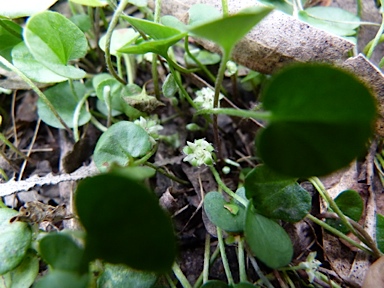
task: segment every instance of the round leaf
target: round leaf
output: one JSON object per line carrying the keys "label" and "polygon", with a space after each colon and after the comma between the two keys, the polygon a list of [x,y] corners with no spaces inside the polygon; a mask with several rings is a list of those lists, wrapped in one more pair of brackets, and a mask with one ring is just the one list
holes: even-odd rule
{"label": "round leaf", "polygon": [[41,239],[39,243],[39,252],[42,257],[53,269],[69,271],[77,272],[80,271],[86,271],[87,267],[81,267],[81,261],[83,254],[83,249],[78,246],[71,238],[70,236],[56,233],[57,234],[50,234]]}
{"label": "round leaf", "polygon": [[53,270],[43,277],[38,280],[33,286],[35,288],[52,288],[53,283],[59,284],[59,288],[81,288],[88,287],[88,274],[80,275],[77,273],[73,272],[58,270]]}
{"label": "round leaf", "polygon": [[311,198],[308,192],[299,185],[295,179],[282,175],[276,173],[264,165],[259,165],[248,174],[245,181],[246,196],[252,199],[257,212],[269,218],[281,219],[290,222],[297,222],[304,218],[309,212],[311,208]]}
{"label": "round leaf", "polygon": [[153,287],[157,279],[157,275],[153,273],[134,270],[124,265],[118,265],[106,264],[104,271],[97,280],[98,287],[108,288],[121,287],[138,288],[149,287]]}
{"label": "round leaf", "polygon": [[349,73],[327,65],[314,65],[303,64],[290,67],[275,75],[264,91],[263,98],[263,104],[265,109],[271,112],[270,124],[258,134],[257,145],[258,152],[266,164],[278,172],[295,177],[308,177],[328,174],[347,165],[355,158],[365,151],[367,142],[372,134],[377,111],[376,112],[375,100],[366,86]]}
{"label": "round leaf", "polygon": [[40,0],[36,1],[26,0],[16,0],[12,1],[4,0],[0,0],[0,15],[9,18],[16,18],[28,16],[32,15],[36,13],[41,12],[47,9],[58,1],[56,0]]}
{"label": "round leaf", "polygon": [[276,269],[288,265],[291,261],[293,254],[293,248],[292,243],[288,235],[282,227],[274,221],[254,212],[253,204],[249,204],[246,212],[245,231],[245,238],[251,250],[255,256],[269,267]]}
{"label": "round leaf", "polygon": [[64,16],[59,13],[50,11],[40,13],[36,14],[27,21],[24,31],[24,39],[31,53],[36,60],[40,62],[49,69],[62,76],[74,79],[84,78],[85,74],[83,70],[67,65],[68,61],[84,57],[88,48],[87,41],[83,32],[72,22]]}
{"label": "round leaf", "polygon": [[136,181],[117,174],[110,173],[97,176],[83,180],[78,187],[75,202],[79,217],[87,233],[86,242],[86,254],[89,260],[100,258],[108,262],[125,264],[136,269],[151,271],[167,271],[172,266],[176,252],[176,245],[170,217],[162,210],[154,193],[148,190]]}
{"label": "round leaf", "polygon": [[30,228],[26,223],[16,221],[10,224],[10,219],[18,214],[18,212],[12,209],[6,208],[0,208],[0,276],[12,270],[20,264],[25,256],[30,245],[31,241],[32,234]]}
{"label": "round leaf", "polygon": [[[44,93],[50,101],[58,113],[69,127],[73,127],[73,121],[74,113],[80,99],[84,96],[85,92],[85,86],[77,81],[72,84],[76,94],[74,95],[72,90],[68,82],[64,82],[56,85],[48,89]],[[53,127],[58,128],[64,128],[59,121],[54,115],[43,100],[39,98],[37,104],[39,117],[47,124]],[[91,114],[83,106],[80,112],[80,115],[78,123],[79,126],[86,124],[91,118]]]}
{"label": "round leaf", "polygon": [[[222,194],[218,192],[209,192],[204,199],[204,209],[210,221],[217,226],[226,231],[235,233],[242,232],[244,228],[245,214],[245,208],[241,204],[237,204],[233,202],[227,202],[224,198]],[[232,211],[230,204],[234,205],[239,209],[236,211]]]}
{"label": "round leaf", "polygon": [[102,134],[97,143],[94,153],[94,160],[96,165],[100,171],[105,171],[114,163],[124,167],[128,165],[133,158],[137,158],[145,155],[151,148],[151,146],[148,134],[144,129],[131,122],[125,121],[121,121],[111,126],[107,131]]}

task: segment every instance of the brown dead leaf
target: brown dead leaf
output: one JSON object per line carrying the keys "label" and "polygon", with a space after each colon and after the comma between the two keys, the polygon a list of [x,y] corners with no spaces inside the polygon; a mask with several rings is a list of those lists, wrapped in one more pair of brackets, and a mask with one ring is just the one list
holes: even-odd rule
{"label": "brown dead leaf", "polygon": [[382,257],[381,257],[372,264],[368,270],[365,276],[365,278],[362,285],[362,288],[373,288],[384,287],[384,272],[383,274],[384,268],[384,256]]}

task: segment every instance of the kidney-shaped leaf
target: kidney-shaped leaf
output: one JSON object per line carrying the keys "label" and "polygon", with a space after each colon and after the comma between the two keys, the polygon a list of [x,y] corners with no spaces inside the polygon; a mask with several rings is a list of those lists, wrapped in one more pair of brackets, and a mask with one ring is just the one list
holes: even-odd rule
{"label": "kidney-shaped leaf", "polygon": [[84,78],[85,74],[83,70],[67,65],[69,60],[73,60],[79,58],[84,57],[87,51],[88,47],[86,38],[83,32],[72,22],[64,16],[59,13],[50,11],[40,13],[36,14],[27,21],[23,36],[27,46],[35,59],[40,62],[49,69],[62,76],[74,79]]}
{"label": "kidney-shaped leaf", "polygon": [[314,64],[302,64],[289,67],[275,75],[264,91],[263,98],[264,108],[272,113],[268,126],[258,135],[257,148],[261,157],[268,166],[281,173],[295,177],[308,177],[328,174],[348,164],[355,158],[365,152],[367,141],[372,135],[377,112],[374,98],[367,87],[352,75],[340,69],[326,65]]}
{"label": "kidney-shaped leaf", "polygon": [[28,224],[21,222],[16,221],[10,224],[10,219],[18,214],[18,212],[12,209],[6,208],[0,208],[0,276],[12,270],[21,263],[26,254],[31,242],[32,234]]}
{"label": "kidney-shaped leaf", "polygon": [[299,185],[296,181],[296,179],[278,174],[273,171],[264,165],[259,165],[248,174],[245,181],[246,194],[248,198],[252,198],[255,207],[258,213],[270,218],[281,219],[290,222],[296,222],[301,220],[308,214],[311,207],[311,198],[308,192]]}
{"label": "kidney-shaped leaf", "polygon": [[136,269],[154,271],[166,271],[171,267],[176,254],[175,239],[170,217],[159,206],[157,196],[136,181],[118,174],[108,173],[83,180],[79,185],[76,194],[76,206],[79,217],[87,233],[85,252],[89,260],[100,258],[108,262],[125,264]]}
{"label": "kidney-shaped leaf", "polygon": [[129,121],[121,121],[111,126],[107,131],[102,134],[97,143],[94,153],[94,160],[96,165],[100,171],[106,171],[114,163],[124,167],[128,165],[133,158],[137,158],[146,154],[151,148],[151,146],[148,134],[143,128]]}
{"label": "kidney-shaped leaf", "polygon": [[222,194],[218,192],[209,192],[204,199],[204,209],[210,221],[217,226],[225,231],[234,233],[238,232],[242,232],[244,228],[245,214],[245,207],[238,203],[235,203],[235,201],[227,202],[224,198]]}
{"label": "kidney-shaped leaf", "polygon": [[292,243],[288,235],[282,227],[274,221],[254,212],[253,204],[248,204],[246,213],[245,230],[245,238],[251,250],[257,258],[271,268],[279,268],[288,265],[291,261],[293,254],[293,248]]}

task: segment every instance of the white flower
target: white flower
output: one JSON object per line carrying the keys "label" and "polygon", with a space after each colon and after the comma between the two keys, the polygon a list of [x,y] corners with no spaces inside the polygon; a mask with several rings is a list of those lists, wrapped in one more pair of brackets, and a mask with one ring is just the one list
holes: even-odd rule
{"label": "white flower", "polygon": [[301,269],[305,269],[309,279],[308,279],[310,283],[312,283],[316,275],[315,274],[321,264],[321,262],[315,259],[317,253],[315,252],[311,252],[308,256],[305,262],[302,262],[298,265]]}
{"label": "white flower", "polygon": [[207,165],[209,166],[214,164],[212,152],[214,149],[212,145],[210,143],[203,139],[197,139],[199,140],[195,140],[192,144],[192,142],[187,141],[187,147],[186,145],[183,149],[183,153],[187,155],[183,160],[183,161],[188,162],[192,165],[195,166]]}
{"label": "white flower", "polygon": [[134,123],[144,129],[148,134],[150,138],[151,143],[155,145],[156,141],[159,137],[158,131],[162,130],[163,128],[164,127],[158,124],[157,114],[156,117],[155,117],[151,119],[145,119],[144,117],[140,116],[140,118],[134,121]]}
{"label": "white flower", "polygon": [[[205,87],[200,90],[196,91],[196,97],[193,101],[197,106],[198,107],[204,109],[211,109],[213,108],[214,100],[214,91],[211,89],[207,87]],[[221,93],[219,96],[219,100],[223,98],[223,96]]]}

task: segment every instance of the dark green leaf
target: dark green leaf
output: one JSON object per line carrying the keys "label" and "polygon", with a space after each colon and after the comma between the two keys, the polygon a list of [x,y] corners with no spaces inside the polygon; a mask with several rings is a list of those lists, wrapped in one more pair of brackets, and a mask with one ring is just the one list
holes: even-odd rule
{"label": "dark green leaf", "polygon": [[146,288],[152,287],[155,283],[157,279],[157,275],[153,273],[134,270],[124,265],[118,265],[106,264],[104,271],[97,280],[98,287],[107,288],[123,287],[136,288]]}
{"label": "dark green leaf", "polygon": [[85,14],[79,14],[75,15],[68,19],[71,21],[77,26],[81,29],[81,31],[85,33],[86,32],[90,31],[90,30],[92,27],[92,23],[90,19],[89,15]]}
{"label": "dark green leaf", "polygon": [[[44,93],[66,124],[70,127],[74,127],[74,113],[77,106],[80,100],[85,94],[85,87],[83,83],[77,82],[73,82],[73,91],[68,82],[64,82],[56,85],[48,89]],[[39,99],[37,103],[39,117],[47,124],[53,127],[58,128],[63,128],[62,124],[59,121],[54,115],[43,100]],[[79,116],[78,126],[81,126],[87,123],[91,119],[91,115],[83,106],[80,112],[80,118]]]}
{"label": "dark green leaf", "polygon": [[77,273],[73,272],[58,270],[53,270],[43,277],[39,279],[33,287],[34,288],[51,288],[55,285],[60,285],[55,287],[66,288],[87,288],[89,279],[88,274],[80,275]]}
{"label": "dark green leaf", "polygon": [[151,148],[151,146],[148,134],[144,129],[131,122],[125,121],[121,121],[109,127],[107,131],[102,134],[97,143],[94,153],[94,160],[96,165],[100,171],[106,171],[114,163],[123,167],[127,166],[132,162],[133,158],[137,158],[145,155]]}
{"label": "dark green leaf", "polygon": [[234,284],[233,287],[234,288],[254,288],[255,286],[253,284],[245,282],[241,282],[243,283]]}
{"label": "dark green leaf", "polygon": [[199,288],[230,288],[230,286],[229,286],[224,282],[217,280],[210,280],[208,281],[203,285]]}
{"label": "dark green leaf", "polygon": [[[217,192],[209,192],[204,199],[204,209],[210,221],[217,226],[222,229],[228,232],[238,233],[244,231],[245,212],[245,208],[240,204],[233,201],[229,202],[226,201],[221,193]],[[237,208],[235,212],[232,210],[230,204]]]}
{"label": "dark green leaf", "polygon": [[108,173],[85,179],[79,183],[75,201],[79,217],[87,233],[86,244],[86,251],[87,259],[101,258],[108,262],[125,264],[135,269],[151,271],[167,271],[172,266],[176,253],[176,245],[170,217],[162,210],[154,193],[148,190],[136,181],[118,174]]}
{"label": "dark green leaf", "polygon": [[249,204],[246,212],[245,231],[245,239],[251,250],[255,256],[269,267],[276,269],[288,265],[291,261],[293,254],[293,248],[292,243],[288,235],[282,227],[274,221],[254,212],[253,204]]}
{"label": "dark green leaf", "polygon": [[32,235],[31,231],[27,223],[16,221],[10,224],[10,219],[18,214],[18,212],[12,209],[6,208],[0,208],[0,276],[12,270],[20,264],[23,260],[26,255],[31,242]]}
{"label": "dark green leaf", "polygon": [[70,236],[60,233],[53,233],[55,234],[50,234],[41,239],[39,243],[39,252],[42,257],[53,269],[58,270],[63,270],[67,271],[80,272],[87,271],[87,267],[81,267],[82,263],[81,261],[83,256],[83,248],[79,247]]}
{"label": "dark green leaf", "polygon": [[19,25],[11,21],[7,20],[0,20],[1,21],[0,32],[0,55],[2,56],[9,61],[12,62],[11,52],[14,46],[15,46],[19,43],[22,42],[22,34],[21,36],[22,29]]}
{"label": "dark green leaf", "polygon": [[381,252],[383,252],[384,250],[384,215],[380,214],[376,214],[376,239],[377,245]]}
{"label": "dark green leaf", "polygon": [[374,124],[377,112],[374,98],[367,87],[349,73],[327,65],[301,64],[284,69],[274,77],[264,91],[263,98],[264,108],[272,113],[268,126],[258,135],[257,148],[261,157],[267,165],[280,173],[297,177],[308,177],[328,174],[347,165],[355,158],[365,152],[368,140],[373,133]]}

